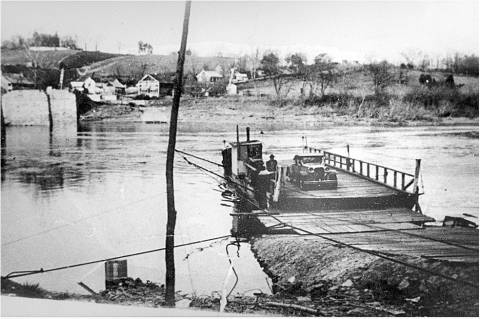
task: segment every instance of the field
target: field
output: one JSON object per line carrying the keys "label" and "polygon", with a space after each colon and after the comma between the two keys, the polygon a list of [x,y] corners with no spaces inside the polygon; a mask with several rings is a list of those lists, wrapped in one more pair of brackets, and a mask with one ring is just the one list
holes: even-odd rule
{"label": "field", "polygon": [[[386,87],[382,94],[376,96],[371,77],[366,71],[359,70],[339,76],[335,82],[325,90],[325,96],[316,96],[312,99],[308,97],[308,89],[303,96],[301,92],[303,82],[299,80],[293,80],[283,86],[280,99],[276,94],[272,81],[268,80],[248,85],[246,88],[251,95],[264,96],[280,108],[289,109],[297,109],[297,113],[328,117],[337,116],[347,116],[352,118],[377,119],[383,121],[393,122],[416,121],[420,120],[429,121],[434,121],[439,118],[452,117],[461,117],[478,118],[478,99],[479,81],[478,77],[454,76],[456,88],[451,88],[441,85],[429,88],[419,83],[419,77],[422,72],[415,70],[408,71],[408,82],[404,84],[394,83]],[[438,72],[431,72],[430,74],[441,84],[448,75]]]}
{"label": "field", "polygon": [[[126,76],[130,76],[139,74],[154,73],[152,74],[163,73],[168,73],[175,72],[177,60],[177,56],[172,54],[170,55],[157,55],[123,56],[105,60],[91,65],[89,66],[90,72],[93,70],[101,74],[116,74]],[[210,69],[214,69],[218,64],[225,70],[229,69],[230,64],[234,62],[234,58],[212,57],[199,57],[187,56],[186,59],[184,68],[186,73],[197,73],[201,71],[203,67]]]}

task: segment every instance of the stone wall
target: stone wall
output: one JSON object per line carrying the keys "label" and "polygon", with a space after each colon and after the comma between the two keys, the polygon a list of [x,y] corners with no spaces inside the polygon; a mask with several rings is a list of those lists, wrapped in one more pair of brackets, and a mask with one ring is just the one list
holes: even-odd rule
{"label": "stone wall", "polygon": [[2,97],[2,107],[4,119],[6,125],[49,125],[49,106],[47,96],[45,92],[36,90],[17,90],[6,93]]}
{"label": "stone wall", "polygon": [[51,117],[53,127],[57,126],[61,126],[65,124],[72,124],[77,122],[77,112],[76,97],[74,94],[64,90],[54,90],[50,89],[46,92],[35,90],[18,90],[9,92],[2,96],[2,108],[4,119],[6,125],[42,125],[49,126]]}
{"label": "stone wall", "polygon": [[54,127],[60,125],[73,123],[77,123],[77,115],[76,98],[75,94],[69,92],[64,90],[48,90],[47,93],[50,98],[50,107],[52,118],[52,123]]}

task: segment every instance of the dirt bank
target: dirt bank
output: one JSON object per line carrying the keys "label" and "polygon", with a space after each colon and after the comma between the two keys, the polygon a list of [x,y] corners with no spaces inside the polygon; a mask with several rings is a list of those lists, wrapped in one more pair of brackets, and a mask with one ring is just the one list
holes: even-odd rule
{"label": "dirt bank", "polygon": [[[333,293],[341,292],[343,296],[354,295],[357,299],[370,301],[381,307],[393,307],[407,316],[478,316],[478,289],[463,285],[367,254],[352,249],[330,244],[321,238],[279,235],[255,238],[252,243],[252,249],[267,273],[274,279],[274,292],[283,292],[292,294],[309,296],[313,302],[324,299]],[[478,264],[467,264],[443,262],[404,256],[399,256],[402,261],[443,274],[478,284]]]}
{"label": "dirt bank", "polygon": [[[282,125],[300,127],[321,125],[323,123],[332,123],[350,125],[376,125],[399,126],[436,125],[478,124],[478,118],[450,117],[441,117],[433,111],[422,110],[422,116],[397,116],[395,110],[386,110],[382,116],[376,117],[365,116],[355,113],[351,113],[326,106],[322,107],[314,106],[304,106],[291,103],[281,106],[276,105],[266,98],[244,97],[233,97],[205,98],[200,99],[186,98],[182,99],[179,116],[179,122],[186,122],[207,123],[218,122],[248,124],[255,124],[259,126]],[[84,121],[139,121],[143,113],[144,106],[120,105],[100,105],[80,117]],[[171,98],[167,97],[156,101],[148,101],[148,106],[159,108],[169,116],[171,102]],[[132,103],[144,104],[137,101],[132,101]]]}

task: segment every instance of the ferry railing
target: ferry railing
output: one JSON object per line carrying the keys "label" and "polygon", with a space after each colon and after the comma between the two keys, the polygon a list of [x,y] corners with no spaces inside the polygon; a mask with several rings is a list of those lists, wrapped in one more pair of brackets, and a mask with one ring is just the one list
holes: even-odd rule
{"label": "ferry railing", "polygon": [[395,189],[400,191],[414,194],[418,194],[418,178],[420,167],[420,160],[417,160],[417,166],[415,171],[415,175],[385,166],[354,158],[322,150],[312,147],[306,147],[310,153],[323,153],[324,157],[324,163],[328,166],[361,176],[365,178]]}

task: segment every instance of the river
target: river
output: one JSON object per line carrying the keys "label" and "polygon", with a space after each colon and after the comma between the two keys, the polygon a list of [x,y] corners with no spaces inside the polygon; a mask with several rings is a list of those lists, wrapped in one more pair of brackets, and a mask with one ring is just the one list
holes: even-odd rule
{"label": "river", "polygon": [[[1,216],[2,276],[12,271],[44,269],[164,247],[166,218],[165,165],[169,126],[137,123],[87,123],[77,130],[57,128],[51,132],[45,127],[8,127],[2,151]],[[278,159],[292,159],[294,154],[302,151],[303,135],[309,145],[346,155],[346,144],[350,145],[351,156],[413,173],[416,158],[422,158],[420,187],[424,190],[420,203],[424,213],[441,222],[445,215],[458,216],[472,215],[471,221],[478,222],[478,126],[433,126],[415,127],[337,126],[330,124],[319,126],[258,125],[252,125],[252,137],[263,140],[266,154],[274,153]],[[189,165],[177,153],[175,164],[175,184],[177,212],[176,245],[229,234],[232,227],[231,208],[222,201],[218,179]],[[222,290],[224,280],[230,266],[225,249],[228,239],[179,248],[175,250],[177,290],[200,295]],[[207,125],[180,123],[176,148],[219,162],[224,142],[235,140],[235,126],[224,123],[211,123]],[[98,264],[20,278],[20,282],[38,282],[42,287],[57,291],[84,292],[76,283],[82,281],[95,290],[104,289],[104,265]],[[234,248],[229,250],[239,278],[235,293],[269,292],[270,281],[257,262],[247,244],[242,244],[237,258]],[[165,282],[164,254],[160,252],[128,258],[128,276],[156,282]],[[195,161],[220,173],[219,167]]]}

